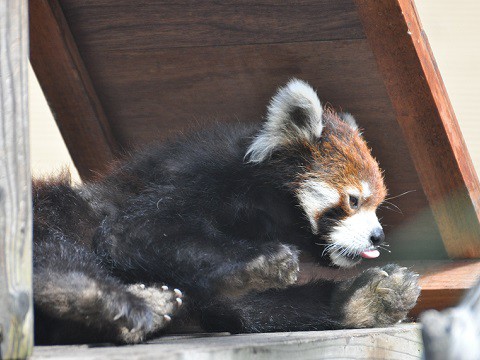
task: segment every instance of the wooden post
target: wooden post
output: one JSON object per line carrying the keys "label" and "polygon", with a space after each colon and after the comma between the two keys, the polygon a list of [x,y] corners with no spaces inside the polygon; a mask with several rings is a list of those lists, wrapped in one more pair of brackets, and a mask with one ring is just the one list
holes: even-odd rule
{"label": "wooden post", "polygon": [[32,281],[31,200],[31,192],[29,162],[29,149],[27,93],[28,35],[28,0],[2,0],[0,4],[0,324],[1,328],[0,359],[25,358],[31,354],[33,343]]}

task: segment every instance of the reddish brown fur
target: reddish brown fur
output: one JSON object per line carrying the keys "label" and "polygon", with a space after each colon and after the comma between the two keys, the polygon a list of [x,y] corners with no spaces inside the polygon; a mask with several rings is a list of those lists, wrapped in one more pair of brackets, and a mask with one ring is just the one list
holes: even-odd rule
{"label": "reddish brown fur", "polygon": [[346,209],[348,214],[354,212],[348,205],[348,194],[342,190],[350,188],[357,188],[361,193],[363,181],[369,184],[372,195],[367,198],[360,199],[362,209],[369,210],[375,210],[384,199],[387,193],[382,173],[377,162],[373,157],[367,143],[362,137],[360,131],[353,128],[340,119],[336,112],[326,107],[324,114],[324,127],[321,138],[317,143],[305,142],[301,145],[307,149],[313,160],[299,180],[299,184],[308,179],[315,179],[326,182],[339,191],[341,198],[339,205]]}

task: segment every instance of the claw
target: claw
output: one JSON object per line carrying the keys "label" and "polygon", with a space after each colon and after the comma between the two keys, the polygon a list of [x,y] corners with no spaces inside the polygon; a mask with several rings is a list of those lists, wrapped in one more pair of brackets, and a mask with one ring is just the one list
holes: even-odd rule
{"label": "claw", "polygon": [[382,270],[381,269],[379,273],[385,277],[388,277],[389,275],[386,271]]}
{"label": "claw", "polygon": [[131,333],[138,332],[140,330],[141,326],[137,326],[137,327],[131,329],[130,332]]}
{"label": "claw", "polygon": [[180,298],[183,297],[183,293],[178,289],[176,288],[173,290],[174,292],[177,296],[178,297]]}
{"label": "claw", "polygon": [[141,289],[145,289],[146,285],[145,287],[145,284],[139,284],[139,286]]}
{"label": "claw", "polygon": [[115,321],[116,321],[122,317],[122,314],[120,313],[116,315],[113,319]]}
{"label": "claw", "polygon": [[169,289],[168,286],[164,285],[160,288],[164,291],[167,291]]}
{"label": "claw", "polygon": [[173,319],[168,315],[163,315],[163,317],[166,322],[169,322]]}
{"label": "claw", "polygon": [[176,298],[176,300],[178,307],[182,306],[183,302],[181,298]]}

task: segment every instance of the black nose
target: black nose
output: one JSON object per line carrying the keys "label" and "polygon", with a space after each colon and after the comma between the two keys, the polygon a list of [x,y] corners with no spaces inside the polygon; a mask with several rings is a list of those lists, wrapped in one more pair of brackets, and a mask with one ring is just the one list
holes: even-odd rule
{"label": "black nose", "polygon": [[370,240],[373,245],[378,245],[382,243],[385,239],[385,235],[383,229],[381,228],[377,228],[373,230],[370,237]]}

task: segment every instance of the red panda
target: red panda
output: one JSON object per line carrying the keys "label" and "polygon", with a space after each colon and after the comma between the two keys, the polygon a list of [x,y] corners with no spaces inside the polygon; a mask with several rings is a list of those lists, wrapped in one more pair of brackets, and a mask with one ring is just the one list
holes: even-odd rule
{"label": "red panda", "polygon": [[310,253],[320,264],[349,268],[362,260],[377,257],[385,237],[375,212],[387,194],[382,174],[351,115],[323,108],[314,90],[305,82],[293,79],[272,98],[263,125],[233,124],[205,129],[140,151],[95,182],[73,187],[65,180],[39,183],[34,188],[34,295],[37,344],[97,342],[136,343],[153,336],[177,318],[199,318],[205,331],[256,332],[334,329],[353,327],[385,326],[401,321],[415,304],[419,291],[415,274],[395,265],[369,269],[357,277],[343,282],[317,281],[297,285],[300,252]]}
{"label": "red panda", "polygon": [[[329,255],[333,264],[342,267],[349,267],[359,263],[360,257],[373,258],[380,256],[376,246],[384,241],[384,233],[375,213],[377,208],[385,198],[386,190],[381,172],[378,165],[362,137],[354,118],[348,113],[336,113],[330,109],[323,109],[316,94],[308,84],[299,80],[292,80],[286,87],[281,89],[272,100],[268,110],[267,121],[248,149],[247,156],[250,162],[259,163],[266,160],[276,148],[282,147],[297,151],[301,148],[309,158],[302,172],[297,174],[293,190],[311,226],[313,234],[324,233],[323,239],[327,242],[324,252]],[[335,209],[334,227],[322,223],[322,219],[326,213]]]}

